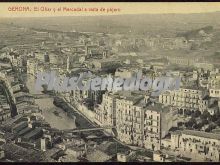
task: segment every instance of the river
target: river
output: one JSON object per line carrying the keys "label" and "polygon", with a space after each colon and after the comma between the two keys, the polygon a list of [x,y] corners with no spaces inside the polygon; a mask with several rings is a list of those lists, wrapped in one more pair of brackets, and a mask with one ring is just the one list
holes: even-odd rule
{"label": "river", "polygon": [[[56,128],[61,130],[64,129],[72,129],[76,128],[75,121],[70,117],[60,108],[56,107],[53,103],[53,98],[47,97],[49,98],[46,98],[36,99],[35,102],[42,110],[43,116],[45,117],[45,121],[49,123],[50,124],[52,128]],[[35,91],[34,84],[35,86],[35,80],[33,76],[28,75],[26,79],[26,84],[31,94],[41,94],[41,92],[39,92]],[[58,114],[59,115],[55,115],[54,112],[55,110]]]}

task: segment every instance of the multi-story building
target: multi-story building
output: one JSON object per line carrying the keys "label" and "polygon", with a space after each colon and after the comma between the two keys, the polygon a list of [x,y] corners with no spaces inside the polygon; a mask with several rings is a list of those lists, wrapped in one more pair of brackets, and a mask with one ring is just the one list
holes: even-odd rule
{"label": "multi-story building", "polygon": [[202,62],[197,62],[196,64],[195,62],[195,67],[200,68],[207,70],[213,70],[214,69],[214,65],[210,63]]}
{"label": "multi-story building", "polygon": [[156,150],[160,149],[161,143],[161,139],[165,137],[168,133],[170,129],[170,128],[175,127],[177,126],[175,113],[170,106],[165,106],[159,103],[148,103],[146,107],[144,109],[144,144],[145,148],[153,149]]}
{"label": "multi-story building", "polygon": [[174,98],[173,102],[174,104],[172,105],[177,106],[179,106],[193,109],[197,109],[199,108],[199,104],[198,101],[203,98],[204,94],[203,96],[203,90],[186,88],[182,88],[176,91],[174,91]]}
{"label": "multi-story building", "polygon": [[196,58],[191,58],[193,57],[190,58],[186,56],[182,57],[184,56],[179,57],[181,56],[175,57],[177,56],[173,57],[167,57],[167,60],[172,64],[177,64],[183,66],[191,66],[196,62],[198,62],[198,59]]}
{"label": "multi-story building", "polygon": [[204,104],[204,99],[207,95],[208,93],[203,89],[188,88],[190,87],[187,88],[181,88],[178,90],[171,91],[167,91],[163,93],[159,96],[159,102],[166,105],[171,105],[183,110],[184,111],[188,109],[189,110],[197,110],[204,111],[203,107],[204,108],[207,108],[201,105],[206,104],[206,101]]}
{"label": "multi-story building", "polygon": [[95,109],[96,113],[95,117],[96,119],[101,125],[116,126],[116,98],[120,97],[119,96],[119,95],[111,93],[104,93],[102,97],[102,103]]}
{"label": "multi-story building", "polygon": [[216,74],[211,75],[208,80],[208,84],[209,92],[211,97],[216,97],[220,98],[220,73],[216,73]]}
{"label": "multi-story building", "polygon": [[184,156],[195,158],[202,161],[205,160],[217,161],[218,163],[220,160],[220,136],[217,134],[204,132],[191,130],[184,130],[182,131],[178,131],[171,133],[171,149],[175,150],[179,150],[179,154],[180,153]]}
{"label": "multi-story building", "polygon": [[96,119],[100,125],[105,126],[103,125],[108,125],[115,126],[117,131],[117,138],[121,141],[127,144],[134,145],[154,150],[159,150],[161,143],[161,138],[165,137],[171,127],[176,126],[175,122],[173,122],[174,116],[173,111],[170,111],[170,106],[166,107],[159,103],[151,103],[148,97],[143,94],[137,93],[120,93],[107,93],[103,95],[103,101],[96,110]]}
{"label": "multi-story building", "polygon": [[[116,99],[116,126],[118,135],[118,139],[127,144],[134,144],[134,143],[140,146],[143,146],[143,136],[142,138],[143,130],[143,120],[141,120],[142,116],[142,107],[135,106],[135,104],[136,104],[143,99],[143,96],[137,95],[136,96],[134,95],[132,96],[128,94],[127,96],[120,95],[120,97]],[[140,139],[138,144],[138,139]]]}
{"label": "multi-story building", "polygon": [[130,78],[135,76],[137,71],[139,70],[132,68],[118,68],[115,73],[116,78],[117,77],[126,78]]}
{"label": "multi-story building", "polygon": [[45,62],[45,58],[43,53],[41,52],[34,52],[35,59],[37,59],[41,62]]}
{"label": "multi-story building", "polygon": [[212,97],[216,97],[220,98],[220,85],[219,88],[214,88],[216,89],[213,88],[209,90],[210,92],[210,96]]}
{"label": "multi-story building", "polygon": [[5,104],[0,105],[0,122],[4,121],[11,117],[11,111],[9,105],[5,103]]}
{"label": "multi-story building", "polygon": [[98,59],[96,59],[90,62],[89,64],[89,68],[95,70],[102,70],[115,69],[121,66],[120,61],[119,61],[116,59],[109,59],[111,58],[107,59],[105,58],[103,59],[96,60]]}
{"label": "multi-story building", "polygon": [[210,75],[209,80],[208,78],[209,82],[209,86],[210,88],[217,87],[220,85],[220,73],[218,73]]}
{"label": "multi-story building", "polygon": [[27,62],[27,74],[35,75],[37,73],[38,67],[38,62],[34,59],[28,59]]}
{"label": "multi-story building", "polygon": [[4,93],[2,87],[0,89],[0,122],[4,121],[11,117],[11,110],[9,105],[7,101],[7,98]]}
{"label": "multi-story building", "polygon": [[[9,118],[10,114],[12,117],[15,116],[17,114],[17,110],[15,105],[16,101],[14,96],[12,87],[7,75],[3,73],[0,72],[0,93],[1,93],[3,97],[2,99],[4,100],[0,100],[0,104],[4,104],[3,109],[4,110],[2,114],[3,116],[2,115],[2,120],[6,118]],[[10,101],[10,106],[8,105],[8,101]]]}
{"label": "multi-story building", "polygon": [[167,91],[163,92],[163,93],[159,95],[159,102],[165,105],[172,105],[173,103],[174,98],[173,93],[173,91]]}

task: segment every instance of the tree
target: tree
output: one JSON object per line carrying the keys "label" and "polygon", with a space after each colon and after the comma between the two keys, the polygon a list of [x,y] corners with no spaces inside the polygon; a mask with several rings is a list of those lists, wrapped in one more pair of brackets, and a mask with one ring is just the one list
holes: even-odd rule
{"label": "tree", "polygon": [[220,117],[216,122],[217,125],[220,126]]}
{"label": "tree", "polygon": [[204,111],[202,115],[201,116],[200,115],[201,119],[206,119],[210,118],[211,115],[210,114],[208,111]]}
{"label": "tree", "polygon": [[208,124],[210,122],[206,119],[202,119],[202,122],[200,122],[204,125]]}
{"label": "tree", "polygon": [[180,113],[182,116],[183,112],[183,109],[179,109],[178,113],[179,111],[179,115]]}
{"label": "tree", "polygon": [[199,130],[205,125],[202,123],[197,123],[199,124],[195,124],[194,127],[195,129],[199,129]]}
{"label": "tree", "polygon": [[216,122],[218,120],[218,116],[215,114],[212,116],[210,116],[212,122]]}
{"label": "tree", "polygon": [[178,127],[182,126],[183,124],[183,122],[178,122]]}
{"label": "tree", "polygon": [[192,114],[193,115],[191,116],[196,118],[200,116],[201,114],[202,113],[198,110],[194,111],[194,113]]}
{"label": "tree", "polygon": [[196,122],[195,118],[192,117],[186,124],[186,127],[190,127],[191,128],[194,124],[195,126]]}
{"label": "tree", "polygon": [[211,130],[211,128],[209,127],[205,129],[205,132],[210,132]]}
{"label": "tree", "polygon": [[184,111],[186,112],[184,114],[188,116],[190,116],[192,114],[190,110],[188,109]]}
{"label": "tree", "polygon": [[216,125],[212,123],[212,124],[209,125],[211,129],[215,129],[217,126]]}
{"label": "tree", "polygon": [[209,132],[217,127],[215,126],[217,125],[211,124],[210,124],[206,130],[205,128],[205,132]]}

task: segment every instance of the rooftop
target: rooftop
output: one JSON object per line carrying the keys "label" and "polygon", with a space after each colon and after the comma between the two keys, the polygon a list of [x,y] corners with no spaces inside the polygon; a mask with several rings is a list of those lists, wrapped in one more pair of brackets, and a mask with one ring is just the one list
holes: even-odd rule
{"label": "rooftop", "polygon": [[183,134],[195,136],[207,138],[212,139],[220,140],[220,138],[219,134],[214,133],[210,133],[201,131],[189,130],[184,130],[180,132]]}
{"label": "rooftop", "polygon": [[87,154],[87,159],[91,162],[104,162],[109,160],[110,158],[111,160],[111,156],[110,156],[99,150],[95,150],[91,151],[91,152]]}
{"label": "rooftop", "polygon": [[8,144],[4,144],[2,147],[5,152],[5,155],[6,153],[8,159],[14,160],[16,161],[33,162],[38,162],[43,160],[44,159],[41,151],[37,151],[30,149],[28,149],[24,148],[12,143],[6,143]]}
{"label": "rooftop", "polygon": [[28,133],[24,136],[25,139],[29,139],[38,134],[43,130],[41,128],[37,128],[32,131]]}
{"label": "rooftop", "polygon": [[133,101],[133,104],[136,104],[140,102],[144,97],[143,93],[141,92],[135,92],[123,91],[119,91],[118,94],[120,98],[120,99],[124,99],[129,101]]}
{"label": "rooftop", "polygon": [[146,110],[150,110],[158,112],[169,112],[170,110],[170,106],[165,106],[161,103],[156,103],[158,102],[152,103],[153,102],[148,102],[145,108]]}

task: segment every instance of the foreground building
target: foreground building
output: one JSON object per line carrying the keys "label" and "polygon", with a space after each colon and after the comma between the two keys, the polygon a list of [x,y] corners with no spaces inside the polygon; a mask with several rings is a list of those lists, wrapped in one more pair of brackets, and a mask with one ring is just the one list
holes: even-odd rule
{"label": "foreground building", "polygon": [[204,132],[191,130],[185,130],[181,131],[177,131],[172,133],[171,136],[171,149],[175,150],[179,150],[179,154],[180,152],[183,156],[192,157],[193,157],[199,160],[204,160],[202,161],[209,160],[219,162],[220,160],[220,136],[217,134]]}
{"label": "foreground building", "polygon": [[137,93],[124,93],[122,94],[117,93],[113,94],[107,94],[103,95],[103,101],[101,105],[96,109],[96,118],[99,122],[100,125],[110,125],[116,127],[117,135],[116,135],[119,140],[127,144],[142,147],[149,149],[155,150],[159,150],[161,145],[161,138],[165,137],[171,127],[176,126],[174,119],[174,111],[172,111],[170,106],[163,106],[161,103],[153,102],[148,98],[150,97],[143,94]]}

